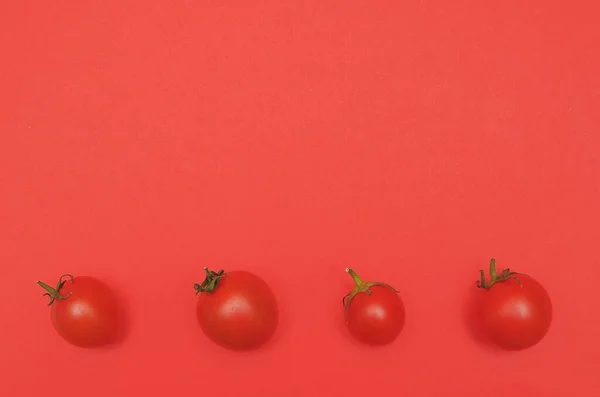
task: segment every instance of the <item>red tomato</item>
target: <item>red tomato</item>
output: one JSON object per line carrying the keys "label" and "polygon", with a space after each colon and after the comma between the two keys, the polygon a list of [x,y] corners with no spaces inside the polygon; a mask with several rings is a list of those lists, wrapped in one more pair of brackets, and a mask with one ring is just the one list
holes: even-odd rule
{"label": "red tomato", "polygon": [[496,271],[495,261],[493,258],[490,263],[490,281],[486,281],[484,271],[480,270],[481,278],[477,283],[478,288],[483,289],[476,302],[475,320],[483,336],[491,342],[500,347],[509,350],[518,350],[532,347],[542,340],[549,330],[552,320],[552,306],[550,296],[541,284],[531,277],[505,269],[499,275]]}
{"label": "red tomato", "polygon": [[370,345],[384,345],[393,342],[403,329],[405,322],[405,309],[397,290],[387,284],[379,282],[363,282],[353,270],[347,268],[346,270],[351,276],[357,285],[343,300],[345,308],[345,318],[351,334],[359,340]]}
{"label": "red tomato", "polygon": [[197,318],[204,333],[213,341],[223,347],[234,350],[244,350],[256,348],[267,342],[272,336],[278,324],[278,308],[276,299],[271,289],[267,283],[255,274],[245,271],[234,271],[226,273],[222,270],[218,272],[210,271],[205,267],[206,277],[203,283],[194,285],[199,297],[197,303]]}
{"label": "red tomato", "polygon": [[122,322],[122,314],[120,306],[112,290],[104,283],[94,278],[85,276],[75,277],[68,275],[63,275],[60,279],[56,289],[40,281],[37,283],[48,292],[44,295],[50,297],[51,314],[52,322],[58,334],[71,344],[81,347],[96,347],[113,343],[117,341],[120,334]]}

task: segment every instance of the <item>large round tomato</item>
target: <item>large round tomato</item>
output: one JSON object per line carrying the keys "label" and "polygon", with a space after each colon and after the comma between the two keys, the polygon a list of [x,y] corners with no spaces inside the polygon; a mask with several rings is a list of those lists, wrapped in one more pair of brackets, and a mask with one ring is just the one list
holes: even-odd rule
{"label": "large round tomato", "polygon": [[379,282],[363,282],[352,269],[346,269],[356,283],[356,287],[343,299],[346,322],[352,335],[362,342],[372,345],[384,345],[393,342],[403,329],[405,322],[405,309],[397,290],[387,284]]}
{"label": "large round tomato", "polygon": [[204,333],[214,342],[226,348],[234,350],[244,350],[256,348],[268,341],[273,335],[278,323],[278,308],[276,299],[270,287],[263,279],[252,273],[245,271],[234,271],[226,273],[222,270],[218,272],[210,271],[205,267],[206,278],[202,284],[194,284],[198,295],[196,315],[200,325]]}
{"label": "large round tomato", "polygon": [[543,286],[532,277],[505,269],[499,274],[497,273],[494,258],[490,263],[490,281],[486,281],[484,272],[480,270],[481,278],[476,285],[483,290],[476,299],[475,308],[475,321],[483,337],[499,347],[510,350],[518,350],[532,347],[542,340],[549,330],[552,320],[552,306],[550,296]]}
{"label": "large round tomato", "polygon": [[122,312],[118,300],[109,286],[95,278],[85,276],[75,277],[68,275],[64,275],[60,279],[55,289],[38,280],[39,285],[47,291],[44,295],[50,297],[51,317],[54,326],[59,335],[71,344],[81,347],[96,347],[116,342],[121,334],[122,318]]}

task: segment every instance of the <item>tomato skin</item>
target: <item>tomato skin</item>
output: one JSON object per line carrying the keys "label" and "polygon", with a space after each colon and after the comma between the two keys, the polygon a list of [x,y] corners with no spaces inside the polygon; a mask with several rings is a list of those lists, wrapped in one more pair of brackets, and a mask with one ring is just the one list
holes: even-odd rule
{"label": "tomato skin", "polygon": [[89,348],[103,346],[117,342],[121,334],[122,328],[122,312],[118,301],[111,288],[103,282],[95,278],[86,276],[79,276],[65,282],[59,292],[63,298],[53,300],[51,307],[51,317],[54,327],[60,336],[68,342],[75,346]]}
{"label": "tomato skin", "polygon": [[477,300],[476,307],[476,320],[483,336],[490,342],[507,350],[520,350],[532,347],[541,341],[549,331],[552,320],[552,303],[548,293],[541,284],[531,277],[526,275],[516,275],[517,279],[513,278],[496,283],[487,290],[483,290]]}
{"label": "tomato skin", "polygon": [[218,279],[218,283],[212,292],[199,292],[196,308],[197,319],[205,335],[214,342],[223,347],[233,350],[247,350],[257,348],[270,340],[277,327],[279,318],[277,301],[269,285],[261,277],[246,271],[233,271],[225,274]]}
{"label": "tomato skin", "polygon": [[403,303],[398,294],[388,287],[382,286],[370,286],[371,295],[364,293],[360,293],[355,296],[350,303],[348,310],[347,319],[348,326],[351,334],[359,340],[370,345],[385,345],[393,342],[401,332],[405,323],[405,308]]}

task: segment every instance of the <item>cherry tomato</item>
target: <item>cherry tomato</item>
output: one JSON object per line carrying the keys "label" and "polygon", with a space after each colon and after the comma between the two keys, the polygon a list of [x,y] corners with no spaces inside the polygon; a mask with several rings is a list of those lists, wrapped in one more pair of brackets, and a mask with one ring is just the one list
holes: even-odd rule
{"label": "cherry tomato", "polygon": [[379,282],[363,282],[353,270],[347,268],[346,272],[350,274],[356,285],[354,289],[344,297],[343,302],[345,309],[345,319],[351,334],[359,340],[370,345],[384,345],[393,342],[403,329],[405,322],[405,308],[397,290],[385,283]]}
{"label": "cherry tomato", "polygon": [[49,306],[51,306],[51,319],[58,334],[68,342],[79,347],[97,347],[117,342],[120,335],[122,323],[122,313],[119,303],[112,290],[104,283],[94,278],[85,276],[75,277],[67,274],[61,277],[55,289],[39,280],[38,284],[47,291],[44,295],[50,298]]}
{"label": "cherry tomato", "polygon": [[496,270],[495,260],[491,258],[490,267],[490,281],[486,281],[484,271],[480,271],[481,278],[477,282],[477,287],[482,289],[482,293],[477,297],[475,307],[475,321],[483,337],[493,344],[508,350],[519,350],[532,347],[542,340],[549,330],[552,320],[552,303],[549,295],[542,285],[530,276],[505,269],[499,275]]}
{"label": "cherry tomato", "polygon": [[267,342],[272,336],[278,324],[278,307],[276,299],[270,287],[263,279],[252,273],[245,271],[234,271],[226,273],[222,270],[215,272],[204,268],[206,277],[203,283],[193,285],[198,296],[196,311],[198,321],[204,333],[214,342],[223,347],[233,350],[245,350],[257,348]]}

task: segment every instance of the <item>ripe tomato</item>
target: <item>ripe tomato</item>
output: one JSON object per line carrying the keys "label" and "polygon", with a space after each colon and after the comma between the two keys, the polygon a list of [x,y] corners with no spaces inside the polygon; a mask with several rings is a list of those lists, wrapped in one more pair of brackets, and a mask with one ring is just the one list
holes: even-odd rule
{"label": "ripe tomato", "polygon": [[505,269],[499,274],[497,273],[494,258],[490,263],[490,281],[486,281],[484,271],[480,271],[481,278],[477,282],[477,287],[483,290],[476,301],[475,320],[483,336],[491,342],[500,347],[509,350],[519,350],[528,348],[533,346],[542,340],[549,330],[552,320],[552,306],[550,296],[541,284],[530,276]]}
{"label": "ripe tomato", "polygon": [[112,290],[104,283],[94,278],[85,276],[75,277],[69,274],[61,276],[56,289],[40,281],[37,283],[48,292],[43,295],[50,297],[51,317],[54,326],[59,335],[72,344],[79,347],[98,347],[116,342],[120,336],[122,321],[122,314],[120,306]]}
{"label": "ripe tomato", "polygon": [[393,342],[403,329],[405,322],[405,309],[397,290],[387,284],[380,282],[363,282],[352,269],[347,268],[346,272],[350,274],[357,286],[342,300],[345,307],[345,319],[352,335],[364,343],[372,345],[384,345]]}
{"label": "ripe tomato", "polygon": [[234,350],[246,350],[256,348],[265,343],[271,338],[278,324],[278,308],[276,299],[270,287],[263,279],[252,273],[245,271],[233,271],[226,274],[222,269],[218,273],[204,268],[206,277],[203,283],[193,285],[198,296],[196,312],[198,321],[204,333],[213,341],[223,347]]}

